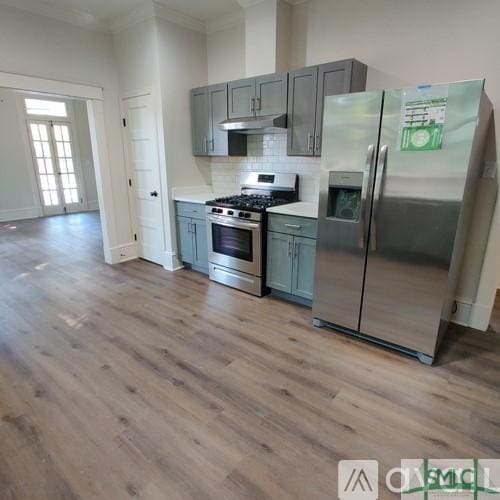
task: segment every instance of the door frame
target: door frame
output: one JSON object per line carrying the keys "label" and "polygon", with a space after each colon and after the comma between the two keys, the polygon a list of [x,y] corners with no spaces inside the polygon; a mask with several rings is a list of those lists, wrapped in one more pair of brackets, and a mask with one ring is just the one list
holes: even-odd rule
{"label": "door frame", "polygon": [[[52,97],[78,99],[86,102],[89,122],[93,158],[100,211],[104,256],[105,262],[111,264],[123,261],[120,257],[120,246],[117,240],[117,233],[116,229],[118,216],[114,207],[112,195],[113,191],[111,168],[108,152],[108,145],[104,109],[104,92],[102,87],[56,80],[5,72],[0,72],[0,87],[25,92],[34,92]],[[127,258],[134,258],[137,256],[132,254]]]}

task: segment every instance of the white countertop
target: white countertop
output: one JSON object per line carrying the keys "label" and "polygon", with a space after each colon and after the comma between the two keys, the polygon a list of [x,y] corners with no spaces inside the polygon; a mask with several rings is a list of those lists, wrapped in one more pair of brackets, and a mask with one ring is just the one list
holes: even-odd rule
{"label": "white countertop", "polygon": [[179,201],[191,203],[205,204],[207,201],[212,200],[218,197],[234,195],[238,193],[230,192],[226,193],[222,192],[214,192],[211,186],[195,186],[191,187],[178,187],[172,189],[172,197],[174,201]]}
{"label": "white countertop", "polygon": [[272,213],[294,216],[297,216],[317,219],[318,215],[318,202],[295,202],[297,203],[292,203],[274,207],[267,209],[267,212]]}
{"label": "white countertop", "polygon": [[191,203],[204,204],[208,201],[214,198],[214,193],[193,193],[189,194],[178,194],[174,195],[174,200],[177,201],[187,202]]}

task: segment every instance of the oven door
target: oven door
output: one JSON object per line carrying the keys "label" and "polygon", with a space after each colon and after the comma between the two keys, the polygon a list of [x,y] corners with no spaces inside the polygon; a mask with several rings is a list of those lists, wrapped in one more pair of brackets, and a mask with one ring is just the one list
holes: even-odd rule
{"label": "oven door", "polygon": [[261,276],[262,269],[261,248],[261,223],[250,221],[245,221],[223,216],[208,215],[208,234],[209,262],[257,276]]}

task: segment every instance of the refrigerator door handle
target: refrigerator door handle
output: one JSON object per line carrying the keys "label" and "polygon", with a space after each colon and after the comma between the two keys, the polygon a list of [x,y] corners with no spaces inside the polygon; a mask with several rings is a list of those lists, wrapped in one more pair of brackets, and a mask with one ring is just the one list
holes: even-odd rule
{"label": "refrigerator door handle", "polygon": [[367,233],[366,229],[369,212],[369,206],[367,203],[367,194],[372,182],[373,163],[375,155],[375,145],[371,143],[368,147],[365,165],[365,170],[362,187],[361,196],[360,222],[359,225],[359,235],[358,244],[361,249],[365,248]]}
{"label": "refrigerator door handle", "polygon": [[388,145],[383,145],[380,150],[379,161],[379,167],[377,171],[374,190],[373,211],[373,216],[372,221],[370,241],[370,247],[372,251],[375,251],[377,247],[377,218],[378,214],[379,202],[383,184],[383,180],[385,172],[387,160],[388,149]]}

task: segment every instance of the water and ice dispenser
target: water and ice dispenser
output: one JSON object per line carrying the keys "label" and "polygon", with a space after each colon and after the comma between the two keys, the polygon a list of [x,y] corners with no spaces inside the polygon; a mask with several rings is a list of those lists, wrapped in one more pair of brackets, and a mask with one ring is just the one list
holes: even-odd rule
{"label": "water and ice dispenser", "polygon": [[327,217],[345,221],[358,222],[360,217],[361,203],[361,197],[363,181],[363,172],[344,172],[334,171],[329,173],[328,205],[327,210]]}

